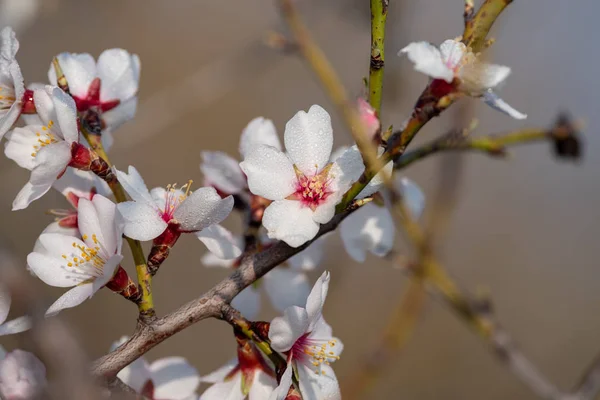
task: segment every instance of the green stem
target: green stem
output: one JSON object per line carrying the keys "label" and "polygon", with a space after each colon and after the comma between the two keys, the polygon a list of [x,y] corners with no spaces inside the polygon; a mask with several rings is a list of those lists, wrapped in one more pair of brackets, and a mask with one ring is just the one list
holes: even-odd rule
{"label": "green stem", "polygon": [[385,54],[384,46],[385,34],[385,29],[387,17],[387,9],[389,4],[389,0],[370,0],[371,16],[371,52],[370,59],[369,82],[368,86],[369,90],[368,102],[376,111],[378,116],[381,116],[381,111]]}
{"label": "green stem", "polygon": [[473,52],[478,52],[484,49],[487,36],[494,22],[503,11],[513,0],[486,0],[481,6],[475,15],[470,19],[465,22],[465,29],[463,35],[463,41],[467,46],[471,48]]}

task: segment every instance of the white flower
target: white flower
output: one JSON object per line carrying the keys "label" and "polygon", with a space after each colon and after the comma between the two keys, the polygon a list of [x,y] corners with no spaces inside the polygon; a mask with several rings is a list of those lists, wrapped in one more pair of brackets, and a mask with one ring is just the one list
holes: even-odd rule
{"label": "white flower", "polygon": [[335,213],[335,206],[340,202],[343,195],[353,182],[358,179],[365,169],[358,151],[351,149],[333,163],[329,163],[333,142],[333,135],[329,113],[317,105],[313,105],[308,112],[300,111],[286,124],[284,139],[287,154],[274,147],[262,145],[253,146],[240,166],[248,178],[248,185],[252,193],[273,201],[265,210],[263,222],[270,238],[283,240],[292,247],[298,247],[317,236],[320,224],[326,223],[332,219]]}
{"label": "white flower", "polygon": [[121,171],[116,171],[117,177],[133,200],[118,204],[119,209],[125,220],[124,232],[126,236],[143,241],[155,239],[168,229],[175,235],[183,233],[195,233],[199,240],[203,242],[211,252],[215,253],[219,258],[232,259],[237,257],[241,254],[241,250],[230,232],[218,224],[226,218],[232,210],[234,201],[232,196],[222,199],[213,187],[204,187],[190,193],[190,183],[178,189],[175,185],[164,188],[154,188],[150,193],[141,176],[135,168],[130,166],[127,174]]}
{"label": "white flower", "polygon": [[12,400],[29,400],[38,397],[40,393],[46,385],[46,369],[44,365],[36,356],[31,353],[17,349],[5,355],[0,345],[0,354],[2,359],[0,361],[0,397]]}
{"label": "white flower", "polygon": [[[315,269],[321,262],[324,252],[324,238],[319,238],[306,249],[287,260],[285,264],[278,266],[269,272],[260,280],[240,292],[233,300],[231,304],[247,318],[252,319],[256,318],[261,308],[261,287],[265,291],[273,307],[278,311],[282,312],[290,306],[300,306],[305,304],[310,291],[309,281],[306,272]],[[240,260],[223,260],[207,252],[202,258],[202,263],[208,267],[237,268]],[[267,240],[261,239],[261,248],[266,248],[272,244]],[[242,241],[241,236],[237,240]]]}
{"label": "white flower", "polygon": [[[196,369],[188,363],[186,359],[182,357],[168,357],[156,360],[152,363],[148,363],[142,356],[119,372],[116,376],[137,392],[152,400],[197,400],[196,391],[200,383],[200,378]],[[114,350],[129,339],[123,336],[119,341],[113,344],[112,349]]]}
{"label": "white flower", "polygon": [[308,298],[304,308],[294,306],[285,310],[283,317],[277,317],[270,323],[269,338],[273,349],[287,355],[288,364],[277,389],[270,399],[284,400],[292,383],[293,367],[297,369],[300,390],[304,399],[308,400],[319,399],[341,399],[340,391],[336,376],[329,364],[337,360],[343,349],[343,345],[339,339],[333,337],[331,328],[323,319],[322,310],[327,294],[330,277],[327,271],[316,282]]}
{"label": "white flower", "polygon": [[91,201],[83,198],[79,200],[78,209],[78,225],[81,235],[81,239],[56,233],[46,233],[41,235],[39,239],[42,247],[28,255],[27,260],[29,266],[38,277],[48,285],[59,287],[73,287],[56,301],[47,311],[46,315],[53,315],[66,308],[75,307],[90,297],[111,280],[123,257],[121,253],[122,237],[122,220],[115,204],[101,195],[96,195]]}
{"label": "white flower", "polygon": [[[225,153],[216,151],[206,151],[201,153],[203,159],[200,168],[205,177],[205,184],[208,186],[213,186],[220,192],[226,194],[238,194],[248,189],[247,180],[239,165],[239,161],[230,156]],[[243,160],[253,146],[260,145],[270,145],[281,151],[281,145],[274,125],[271,120],[261,117],[257,117],[248,123],[242,132],[239,147],[239,151]]]}
{"label": "white flower", "polygon": [[23,77],[19,66],[15,58],[19,45],[14,32],[10,27],[5,27],[0,33],[0,37],[2,42],[0,50],[0,139],[10,130],[21,114],[26,95]]}
{"label": "white flower", "polygon": [[73,99],[57,87],[47,86],[45,88],[34,91],[34,99],[38,115],[45,125],[28,125],[22,128],[16,128],[8,134],[5,149],[6,156],[16,162],[19,166],[31,170],[31,175],[29,181],[19,193],[13,203],[13,210],[24,209],[33,201],[38,199],[44,195],[61,175],[72,160],[72,146],[78,143],[79,135],[77,120],[77,112]]}
{"label": "white flower", "polygon": [[[140,74],[140,61],[138,56],[121,49],[110,49],[104,51],[99,57],[97,63],[90,54],[61,53],[57,57],[62,70],[69,85],[69,90],[77,105],[77,110],[83,114],[92,108],[99,112],[104,124],[109,131],[113,131],[121,125],[134,117],[137,106],[137,96]],[[57,85],[57,79],[54,66],[51,65],[48,74],[49,79],[52,84]]]}
{"label": "white flower", "polygon": [[0,336],[18,333],[25,331],[31,328],[31,319],[26,316],[20,317],[6,322],[9,313],[11,302],[11,297],[9,291],[0,282]]}
{"label": "white flower", "polygon": [[400,51],[399,55],[406,54],[413,63],[416,70],[436,79],[443,80],[449,84],[457,84],[459,90],[473,96],[483,96],[484,101],[492,107],[501,111],[516,119],[526,119],[526,115],[519,112],[500,99],[492,90],[505,80],[511,72],[509,67],[494,64],[490,64],[480,61],[479,56],[475,54],[461,42],[454,40],[447,40],[438,48],[427,42],[413,42]]}

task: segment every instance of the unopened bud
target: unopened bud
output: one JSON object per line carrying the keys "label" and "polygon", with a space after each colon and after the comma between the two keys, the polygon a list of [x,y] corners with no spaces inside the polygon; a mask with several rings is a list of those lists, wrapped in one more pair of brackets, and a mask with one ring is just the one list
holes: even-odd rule
{"label": "unopened bud", "polygon": [[106,287],[114,292],[119,294],[129,300],[135,302],[139,301],[140,297],[140,293],[138,287],[128,275],[126,271],[119,265],[115,274],[112,278],[106,285]]}
{"label": "unopened bud", "polygon": [[376,111],[365,99],[359,98],[357,101],[359,114],[364,127],[366,133],[370,139],[376,139],[379,135],[381,131],[381,124]]}

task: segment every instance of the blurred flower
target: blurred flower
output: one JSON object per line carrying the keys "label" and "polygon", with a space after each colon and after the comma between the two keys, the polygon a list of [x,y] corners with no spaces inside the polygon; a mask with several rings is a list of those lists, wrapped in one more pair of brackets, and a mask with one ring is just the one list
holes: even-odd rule
{"label": "blurred flower", "polygon": [[7,322],[6,320],[9,313],[11,302],[11,296],[8,290],[0,282],[0,336],[18,333],[25,331],[31,328],[31,320],[29,317],[25,316],[14,319]]}
{"label": "blurred flower", "polygon": [[[90,54],[62,53],[57,56],[59,62],[69,86],[69,90],[74,99],[83,122],[90,116],[99,116],[102,123],[102,135],[110,137],[111,133],[124,123],[132,119],[135,114],[138,101],[137,97],[140,75],[140,61],[138,56],[121,49],[110,49],[104,51],[99,57],[97,63]],[[53,65],[51,65],[48,74],[49,81],[53,84],[57,85],[57,76]],[[104,144],[110,144],[111,138],[107,141],[103,138]]]}
{"label": "blurred flower", "polygon": [[178,237],[182,233],[195,233],[199,240],[203,242],[211,252],[224,259],[232,259],[238,257],[242,251],[230,232],[218,224],[226,218],[232,210],[234,201],[232,196],[222,199],[213,187],[202,187],[191,193],[190,186],[191,182],[179,188],[174,185],[169,185],[166,189],[159,187],[149,192],[143,179],[136,169],[130,165],[127,174],[121,171],[116,171],[117,177],[133,200],[118,204],[119,209],[125,220],[124,232],[126,236],[143,241],[155,239],[164,234],[169,234]]}
{"label": "blurred flower", "polygon": [[[119,372],[116,376],[138,393],[152,400],[197,400],[196,391],[200,383],[200,378],[196,369],[188,363],[186,359],[182,357],[168,357],[156,360],[152,363],[148,363],[142,356]],[[118,342],[113,343],[112,350],[117,348],[128,340],[128,337],[123,336]]]}
{"label": "blurred flower", "polygon": [[19,31],[26,28],[35,20],[40,8],[40,0],[0,0],[0,27],[10,25],[16,30]]}
{"label": "blurred flower", "polygon": [[283,240],[292,247],[298,247],[315,237],[321,224],[329,222],[334,216],[336,206],[341,200],[344,193],[365,169],[359,154],[355,149],[350,149],[333,163],[329,163],[333,142],[333,135],[329,113],[317,105],[313,105],[308,112],[300,111],[286,124],[284,138],[286,154],[271,146],[259,145],[251,149],[240,166],[248,178],[248,185],[252,193],[273,201],[264,212],[263,223],[270,238]]}
{"label": "blurred flower", "polygon": [[[205,185],[214,187],[221,193],[225,195],[237,194],[248,189],[247,180],[239,165],[239,161],[222,152],[214,151],[202,151],[203,161],[200,166],[200,168],[205,177]],[[251,149],[257,145],[269,145],[281,151],[280,142],[274,125],[271,120],[261,117],[257,117],[248,123],[242,132],[239,147],[239,151],[243,160]]]}
{"label": "blurred flower", "polygon": [[358,98],[357,102],[358,106],[358,112],[367,132],[369,139],[373,139],[380,133],[381,125],[380,121],[378,117],[375,109],[363,98]]}
{"label": "blurred flower", "polygon": [[78,145],[79,135],[76,110],[73,99],[57,87],[47,86],[45,88],[34,91],[34,99],[38,115],[45,125],[28,125],[22,128],[16,128],[8,134],[5,149],[6,156],[16,162],[19,166],[31,170],[31,175],[29,181],[18,194],[13,203],[13,210],[25,209],[31,202],[43,196],[63,173],[72,160],[72,149]]}
{"label": "blurred flower", "polygon": [[284,310],[284,317],[276,317],[271,323],[269,333],[272,348],[277,351],[286,354],[288,364],[273,398],[280,400],[285,398],[292,383],[293,368],[297,369],[300,390],[304,399],[340,399],[341,395],[336,376],[329,364],[337,360],[343,349],[343,345],[340,340],[332,336],[332,328],[323,320],[322,309],[327,295],[330,276],[326,271],[315,284],[308,298],[304,308],[294,306]]}
{"label": "blurred flower", "polygon": [[59,287],[73,287],[56,301],[47,311],[45,315],[54,315],[66,308],[75,307],[90,297],[111,280],[116,271],[123,257],[121,253],[122,237],[122,223],[120,215],[115,204],[101,195],[95,195],[91,201],[83,198],[79,200],[78,209],[78,225],[81,235],[81,239],[56,233],[43,233],[39,239],[41,246],[35,251],[29,254],[27,258],[28,265],[38,277],[48,285]]}
{"label": "blurred flower", "polygon": [[44,365],[36,356],[31,353],[17,349],[7,354],[6,355],[0,345],[0,355],[2,355],[0,362],[0,397],[10,400],[28,400],[38,398],[40,393],[46,385],[46,369]]}
{"label": "blurred flower", "polygon": [[416,70],[425,74],[436,80],[443,80],[449,85],[444,85],[440,82],[439,86],[447,88],[448,93],[452,91],[456,85],[459,90],[473,96],[481,96],[486,104],[516,119],[525,119],[527,116],[514,109],[495,94],[492,90],[505,80],[511,72],[509,67],[494,64],[490,64],[480,61],[479,56],[475,54],[461,42],[454,40],[447,40],[438,48],[427,42],[413,42],[400,51],[399,55],[406,54],[413,63]]}

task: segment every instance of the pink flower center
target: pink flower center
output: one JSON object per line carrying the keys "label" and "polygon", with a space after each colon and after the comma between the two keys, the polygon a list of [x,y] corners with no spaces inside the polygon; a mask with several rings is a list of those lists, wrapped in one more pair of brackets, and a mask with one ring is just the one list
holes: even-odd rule
{"label": "pink flower center", "polygon": [[310,207],[313,211],[328,198],[332,192],[331,187],[331,180],[328,175],[332,164],[329,164],[319,172],[317,172],[313,175],[306,175],[300,171],[295,167],[297,178],[296,191],[290,198],[301,201],[305,207]]}
{"label": "pink flower center", "polygon": [[188,182],[180,188],[177,188],[177,184],[172,184],[168,185],[166,189],[165,200],[164,208],[162,214],[162,218],[165,222],[169,223],[173,218],[174,213],[178,206],[188,197],[193,181],[189,180]]}
{"label": "pink flower center", "polygon": [[86,111],[91,108],[94,107],[98,108],[100,111],[105,112],[112,110],[120,104],[120,100],[118,99],[106,101],[101,101],[100,97],[101,81],[99,78],[95,78],[91,83],[87,93],[86,97],[80,98],[82,97],[73,96],[78,110],[80,112]]}
{"label": "pink flower center", "polygon": [[290,352],[292,360],[306,364],[312,364],[317,374],[324,374],[321,368],[322,365],[329,365],[340,358],[333,350],[337,343],[337,339],[331,339],[327,341],[310,338],[310,332],[300,337],[294,344]]}

